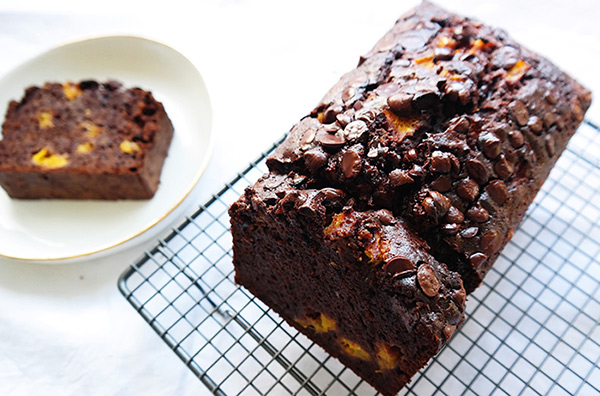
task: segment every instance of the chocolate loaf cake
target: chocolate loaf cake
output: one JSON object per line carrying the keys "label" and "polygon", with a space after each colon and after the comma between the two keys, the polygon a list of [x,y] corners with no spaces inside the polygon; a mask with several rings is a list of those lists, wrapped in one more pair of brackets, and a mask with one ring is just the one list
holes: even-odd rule
{"label": "chocolate loaf cake", "polygon": [[9,104],[2,130],[3,137],[0,143],[0,184],[12,198],[124,199],[150,199],[157,189],[163,164],[169,148],[173,132],[173,127],[161,103],[155,100],[151,93],[138,88],[126,89],[119,83],[114,81],[103,83],[92,81],[83,81],[79,83],[48,83],[41,87],[29,87],[20,102],[13,101]]}
{"label": "chocolate loaf cake", "polygon": [[[361,61],[356,69],[343,76],[309,115],[293,127],[286,139],[267,160],[270,173],[248,190],[230,210],[237,281],[387,396],[396,393],[422,365],[432,357],[449,337],[430,329],[432,317],[438,329],[460,325],[461,297],[457,281],[461,280],[468,294],[476,289],[512,235],[568,141],[575,132],[592,100],[589,92],[546,60],[517,44],[502,31],[447,12],[426,2],[402,17]],[[384,367],[365,363],[378,361],[378,345],[383,344],[399,358]],[[428,279],[440,285],[439,294],[429,293],[427,283],[418,281],[421,271],[436,275]],[[390,247],[391,256],[373,260],[372,245]],[[297,289],[305,288],[321,296],[304,296]],[[394,336],[395,326],[412,335]],[[336,323],[336,331],[321,331],[332,323]],[[451,305],[454,316],[445,315]]]}

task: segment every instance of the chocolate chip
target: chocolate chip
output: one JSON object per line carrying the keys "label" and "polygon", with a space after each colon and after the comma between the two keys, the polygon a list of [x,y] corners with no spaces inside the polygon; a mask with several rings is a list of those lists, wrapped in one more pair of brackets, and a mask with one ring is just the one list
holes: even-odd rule
{"label": "chocolate chip", "polygon": [[451,81],[450,83],[446,84],[444,90],[447,98],[452,101],[461,103],[462,105],[466,105],[470,100],[470,91],[467,86],[466,82],[460,81]]}
{"label": "chocolate chip", "polygon": [[469,128],[470,124],[469,120],[465,117],[463,117],[465,116],[461,117],[453,124],[452,128],[456,131],[462,133],[467,132]]}
{"label": "chocolate chip", "polygon": [[445,220],[449,223],[455,223],[459,224],[463,222],[464,220],[464,216],[462,212],[460,210],[453,206],[451,206],[445,216]]}
{"label": "chocolate chip", "polygon": [[430,168],[433,172],[442,173],[448,173],[451,169],[451,162],[448,154],[441,151],[434,151],[431,156]]}
{"label": "chocolate chip", "polygon": [[368,131],[367,124],[361,120],[357,120],[350,123],[345,127],[344,132],[344,136],[349,140],[356,140],[360,138],[364,133]]}
{"label": "chocolate chip", "polygon": [[486,222],[489,218],[489,212],[479,204],[476,204],[467,211],[467,218],[468,218],[473,221],[481,223]]}
{"label": "chocolate chip", "polygon": [[302,150],[307,150],[310,148],[310,144],[314,141],[316,130],[312,128],[308,128],[304,133],[302,138],[300,142],[300,146]]}
{"label": "chocolate chip", "polygon": [[479,230],[479,228],[477,227],[470,227],[465,229],[461,232],[461,236],[465,239],[470,239],[476,236]]}
{"label": "chocolate chip", "polygon": [[508,70],[516,64],[519,59],[519,54],[516,48],[509,46],[504,46],[494,52],[492,59],[492,64],[497,68],[503,68]]}
{"label": "chocolate chip", "polygon": [[441,230],[443,234],[451,236],[452,235],[456,235],[459,231],[461,226],[455,223],[448,223],[442,225]]}
{"label": "chocolate chip", "polygon": [[398,34],[396,40],[401,43],[404,48],[410,51],[418,49],[426,45],[431,38],[437,31],[437,29],[422,28],[417,30],[408,30]]}
{"label": "chocolate chip", "polygon": [[479,185],[473,180],[468,178],[461,181],[457,187],[456,191],[459,196],[464,199],[472,202],[476,200],[476,199],[479,194]]}
{"label": "chocolate chip", "polygon": [[346,103],[350,101],[350,100],[354,98],[356,91],[357,90],[353,87],[348,87],[342,94],[342,99],[344,103]]}
{"label": "chocolate chip", "polygon": [[466,161],[465,166],[468,174],[476,181],[480,184],[485,184],[488,179],[488,173],[487,169],[484,164],[480,161],[476,159],[470,159]]}
{"label": "chocolate chip", "polygon": [[509,106],[511,113],[519,125],[523,126],[527,124],[529,119],[529,113],[524,103],[518,100],[514,100],[516,101],[511,102]]}
{"label": "chocolate chip", "polygon": [[429,191],[429,196],[422,201],[422,205],[428,215],[436,220],[444,216],[448,211],[451,205],[451,201],[446,197],[442,194],[436,191]]}
{"label": "chocolate chip", "polygon": [[396,256],[391,258],[392,259],[387,260],[383,267],[384,270],[394,275],[400,275],[415,271],[415,267],[413,263],[410,259],[403,257]]}
{"label": "chocolate chip", "polygon": [[545,114],[543,119],[543,123],[546,128],[550,128],[556,121],[556,116],[554,113],[550,112],[549,112]]}
{"label": "chocolate chip", "polygon": [[579,104],[576,103],[572,105],[572,115],[574,120],[579,123],[579,121],[580,123],[583,119],[584,114],[583,111],[579,105]]}
{"label": "chocolate chip", "polygon": [[420,265],[417,271],[417,279],[420,286],[424,294],[430,297],[436,296],[441,286],[440,282],[437,278],[432,268],[426,263]]}
{"label": "chocolate chip", "polygon": [[452,165],[452,169],[457,172],[461,171],[460,170],[460,162],[457,157],[453,154],[450,153],[449,156]]}
{"label": "chocolate chip", "polygon": [[308,197],[306,191],[300,191],[297,190],[288,192],[281,200],[280,203],[281,207],[288,208],[299,207],[307,201]]}
{"label": "chocolate chip", "polygon": [[513,174],[514,170],[514,166],[510,161],[509,162],[503,154],[496,162],[494,165],[494,170],[499,177],[503,179],[507,179],[508,178]]}
{"label": "chocolate chip", "polygon": [[450,190],[451,188],[451,182],[448,176],[440,176],[434,180],[431,184],[431,188],[439,192],[446,192]]}
{"label": "chocolate chip", "polygon": [[392,212],[386,209],[381,209],[376,212],[376,213],[378,217],[382,224],[387,225],[389,225],[393,223],[395,219]]}
{"label": "chocolate chip", "polygon": [[339,125],[336,123],[332,123],[330,124],[324,124],[322,127],[322,129],[331,134],[334,134],[341,129]]}
{"label": "chocolate chip", "polygon": [[514,130],[509,132],[509,138],[511,145],[513,148],[517,148],[521,147],[524,143],[524,137],[522,133],[518,130]]}
{"label": "chocolate chip", "polygon": [[327,163],[327,155],[320,147],[316,147],[304,153],[304,158],[305,164],[310,172],[314,172],[313,173],[322,167]]}
{"label": "chocolate chip", "polygon": [[438,93],[432,89],[428,89],[416,92],[413,98],[412,107],[418,111],[429,109],[439,102],[439,98]]}
{"label": "chocolate chip", "polygon": [[479,252],[475,252],[477,253],[472,254],[469,258],[470,263],[477,269],[480,269],[485,262],[486,262],[488,257],[483,253]]}
{"label": "chocolate chip", "polygon": [[356,151],[352,150],[347,150],[344,154],[342,158],[341,165],[343,173],[346,178],[353,178],[359,175],[361,171],[362,167],[362,161],[360,155]]}
{"label": "chocolate chip", "polygon": [[410,176],[414,178],[419,178],[423,177],[425,172],[424,171],[422,167],[416,164],[413,164],[412,168],[408,171],[409,176]]}
{"label": "chocolate chip", "polygon": [[462,285],[461,288],[454,293],[454,296],[457,301],[460,305],[463,305],[466,301],[466,291],[464,287]]}
{"label": "chocolate chip", "polygon": [[358,110],[362,109],[364,105],[362,101],[358,100],[360,101],[356,101],[353,106],[354,110],[358,111]]}
{"label": "chocolate chip", "polygon": [[444,47],[436,47],[434,50],[434,60],[438,61],[443,60],[449,60],[453,58],[454,53],[450,48]]}
{"label": "chocolate chip", "polygon": [[547,135],[545,139],[545,146],[548,153],[550,157],[554,156],[556,151],[555,147],[555,143],[554,139],[552,135]]}
{"label": "chocolate chip", "polygon": [[340,106],[334,106],[336,107],[331,107],[327,109],[323,115],[323,122],[324,124],[328,124],[332,123],[336,121],[336,116],[340,113],[342,112],[343,108]]}
{"label": "chocolate chip", "polygon": [[549,104],[554,105],[558,102],[558,98],[556,94],[555,93],[551,91],[547,91],[544,97]]}
{"label": "chocolate chip", "polygon": [[534,115],[530,116],[527,124],[530,129],[537,135],[539,136],[541,133],[543,129],[543,124],[542,120],[538,117]]}
{"label": "chocolate chip", "polygon": [[491,255],[498,251],[502,243],[503,238],[500,232],[495,229],[486,231],[481,238],[481,248],[486,255]]}
{"label": "chocolate chip", "polygon": [[499,205],[503,205],[509,197],[508,189],[503,181],[499,180],[494,180],[487,185],[486,190],[491,198]]}
{"label": "chocolate chip", "polygon": [[322,129],[317,132],[316,139],[324,148],[332,150],[336,150],[344,146],[345,142],[344,137],[337,134],[331,134]]}
{"label": "chocolate chip", "polygon": [[348,124],[352,122],[352,117],[346,114],[341,113],[343,114],[337,114],[336,119],[337,123],[343,128],[345,128]]}
{"label": "chocolate chip", "polygon": [[457,326],[448,324],[448,325],[445,326],[443,331],[446,340],[449,340],[451,336],[452,336],[456,329],[456,327]]}
{"label": "chocolate chip", "polygon": [[391,185],[394,187],[398,187],[406,184],[410,184],[414,182],[414,180],[411,176],[410,177],[406,171],[400,169],[396,169],[392,171],[391,171],[389,175]]}
{"label": "chocolate chip", "polygon": [[480,134],[478,141],[479,141],[479,145],[482,150],[487,157],[491,159],[495,159],[501,153],[502,149],[502,145],[500,139],[496,135],[491,132],[486,132]]}
{"label": "chocolate chip", "polygon": [[401,92],[388,97],[387,102],[393,112],[398,115],[407,115],[413,112],[412,105],[413,95],[403,92]]}

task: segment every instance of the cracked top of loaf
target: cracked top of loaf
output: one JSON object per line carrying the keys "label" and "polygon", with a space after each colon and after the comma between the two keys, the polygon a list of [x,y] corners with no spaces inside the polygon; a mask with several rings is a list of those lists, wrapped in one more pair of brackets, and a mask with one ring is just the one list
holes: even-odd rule
{"label": "cracked top of loaf", "polygon": [[285,141],[266,162],[272,172],[286,173],[291,171],[310,176],[314,186],[339,188],[356,200],[357,206],[366,209],[387,209],[407,221],[431,245],[439,249],[438,260],[461,261],[463,267],[472,267],[474,275],[467,282],[467,291],[475,288],[512,234],[556,160],[581,121],[591,101],[590,92],[542,57],[517,44],[502,31],[450,13],[429,3],[424,3],[401,19],[360,61],[358,67],[342,77],[310,114],[295,125]]}

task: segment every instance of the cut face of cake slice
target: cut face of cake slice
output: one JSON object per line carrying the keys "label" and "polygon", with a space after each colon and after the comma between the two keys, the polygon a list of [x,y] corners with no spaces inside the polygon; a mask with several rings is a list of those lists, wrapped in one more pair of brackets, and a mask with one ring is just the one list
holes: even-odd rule
{"label": "cut face of cake slice", "polygon": [[163,164],[169,148],[173,133],[173,127],[161,103],[155,100],[151,93],[138,88],[126,89],[119,83],[112,81],[100,84],[94,81],[84,81],[80,83],[48,83],[41,87],[32,87],[27,89],[24,97],[18,102],[14,101],[10,103],[3,126],[3,136],[0,142],[0,184],[12,198],[127,199],[147,199],[152,197],[157,189]]}

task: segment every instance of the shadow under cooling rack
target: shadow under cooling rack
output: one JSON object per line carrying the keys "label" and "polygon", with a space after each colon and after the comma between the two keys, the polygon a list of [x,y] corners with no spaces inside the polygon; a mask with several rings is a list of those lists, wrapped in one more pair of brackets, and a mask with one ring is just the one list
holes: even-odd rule
{"label": "shadow under cooling rack", "polygon": [[[589,122],[583,124],[556,165],[514,236],[479,289],[469,297],[466,322],[444,349],[412,381],[400,395],[600,395],[600,130]],[[376,391],[306,338],[299,334],[245,290],[234,285],[228,208],[244,190],[264,173],[267,152],[163,239],[140,260],[123,273],[117,284],[123,295],[196,376],[216,395],[375,395]]]}

